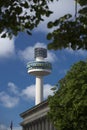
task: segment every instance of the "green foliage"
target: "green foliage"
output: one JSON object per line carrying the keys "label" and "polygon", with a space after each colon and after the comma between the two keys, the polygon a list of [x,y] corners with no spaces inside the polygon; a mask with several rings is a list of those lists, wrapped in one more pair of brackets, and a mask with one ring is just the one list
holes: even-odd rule
{"label": "green foliage", "polygon": [[31,35],[31,31],[36,27],[37,27],[40,22],[40,21],[44,21],[43,16],[49,17],[52,12],[52,11],[49,10],[48,5],[49,2],[53,2],[53,0],[22,0],[24,1],[20,0],[0,0],[0,33],[3,33],[2,36],[4,38],[7,36],[11,37],[10,38],[14,35],[16,35],[21,31],[25,31],[30,35]]}
{"label": "green foliage", "polygon": [[[56,26],[56,29],[52,31],[54,32],[48,33],[47,38],[47,39],[51,41],[52,42],[48,44],[48,49],[54,49],[54,50],[70,47],[74,50],[81,49],[81,48],[83,49],[87,49],[87,1],[85,0],[78,0],[76,1],[80,4],[81,8],[78,10],[78,14],[77,12],[77,8],[76,7],[76,11],[74,19],[71,14],[67,14],[62,17],[58,19],[53,22],[52,21],[48,23],[48,28],[52,28]],[[49,39],[49,35],[50,33],[50,37]]]}
{"label": "green foliage", "polygon": [[73,65],[64,78],[59,81],[58,84],[59,89],[55,92],[54,96],[50,97],[49,98],[49,104],[50,110],[48,116],[49,114],[49,117],[53,123],[55,127],[59,130],[86,130],[87,128],[87,62],[83,61],[81,61]]}
{"label": "green foliage", "polygon": [[[11,38],[13,35],[17,36],[19,32],[23,31],[27,32],[27,34],[31,35],[32,30],[38,26],[41,21],[44,21],[44,16],[49,17],[52,12],[53,11],[49,10],[48,3],[51,2],[56,1],[54,0],[0,0],[0,35],[1,33],[3,38],[5,38],[7,36]],[[53,22],[54,21],[50,21],[48,24],[48,28],[52,28],[56,27],[56,29],[49,33],[48,32],[47,39],[51,41],[50,42],[48,45],[48,49],[53,49],[55,50],[69,47],[70,48],[74,49],[72,50],[83,49],[87,49],[87,0],[74,0],[76,1],[75,12],[75,17],[71,17],[73,16],[71,14],[67,14],[57,19]],[[77,13],[77,1],[81,7]]]}

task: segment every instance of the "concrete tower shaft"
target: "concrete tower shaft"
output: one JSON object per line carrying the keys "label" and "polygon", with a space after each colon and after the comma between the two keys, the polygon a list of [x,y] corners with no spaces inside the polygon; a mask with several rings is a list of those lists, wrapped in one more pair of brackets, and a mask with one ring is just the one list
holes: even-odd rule
{"label": "concrete tower shaft", "polygon": [[35,56],[34,56],[36,60],[28,63],[27,65],[28,73],[32,75],[36,76],[36,102],[35,100],[36,104],[35,102],[36,105],[43,101],[43,76],[45,76],[51,73],[52,67],[51,63],[47,61],[43,61],[45,60],[43,59],[47,57],[47,49],[43,48],[35,48]]}

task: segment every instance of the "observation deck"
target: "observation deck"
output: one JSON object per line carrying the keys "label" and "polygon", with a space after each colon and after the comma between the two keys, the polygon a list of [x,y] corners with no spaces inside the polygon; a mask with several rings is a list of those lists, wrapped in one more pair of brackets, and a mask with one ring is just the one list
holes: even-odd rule
{"label": "observation deck", "polygon": [[35,76],[44,76],[50,74],[52,69],[52,64],[50,62],[46,61],[31,61],[33,62],[29,62],[27,65],[28,73],[29,73]]}

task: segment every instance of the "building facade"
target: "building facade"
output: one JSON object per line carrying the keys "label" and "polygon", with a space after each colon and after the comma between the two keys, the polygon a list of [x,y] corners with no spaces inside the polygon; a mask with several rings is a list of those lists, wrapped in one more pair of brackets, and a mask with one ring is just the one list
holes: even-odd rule
{"label": "building facade", "polygon": [[48,103],[47,101],[45,101],[41,102],[41,103],[26,111],[20,114],[20,115],[23,119],[23,122],[21,122],[22,130],[56,130],[52,124],[49,120],[47,114],[49,110]]}

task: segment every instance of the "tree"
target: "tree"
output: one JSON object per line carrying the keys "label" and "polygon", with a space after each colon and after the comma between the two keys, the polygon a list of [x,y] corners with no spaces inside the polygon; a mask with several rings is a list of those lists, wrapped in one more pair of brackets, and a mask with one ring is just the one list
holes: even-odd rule
{"label": "tree", "polygon": [[39,22],[44,20],[43,17],[44,16],[49,17],[49,15],[53,12],[49,10],[48,4],[49,2],[53,2],[53,0],[0,0],[0,33],[2,33],[2,37],[4,37],[9,36],[10,38],[14,35],[16,35],[21,31],[26,31],[30,36],[31,34],[31,30],[38,26]]}
{"label": "tree", "polygon": [[[69,47],[73,49],[73,50],[82,49],[80,48],[85,49],[87,49],[87,0],[74,0],[76,1],[75,12],[75,16],[74,18],[71,14],[67,14],[63,16],[58,19],[57,18],[54,22],[50,21],[48,24],[48,28],[51,28],[56,27],[56,29],[52,31],[54,32],[48,33],[47,38],[47,39],[52,41],[48,44],[48,49],[53,49],[55,50]],[[77,1],[81,7],[77,12]]]}
{"label": "tree", "polygon": [[[14,35],[16,36],[21,31],[26,31],[30,36],[32,30],[39,25],[40,22],[44,20],[44,18],[43,16],[49,17],[52,12],[49,8],[48,4],[49,2],[53,2],[54,0],[14,0],[0,0],[0,33],[2,33],[2,37],[4,37],[9,36],[10,38]],[[52,32],[47,34],[47,39],[51,41],[48,45],[48,49],[53,49],[55,50],[69,47],[73,49],[74,50],[81,49],[87,49],[87,0],[73,0],[76,1],[75,12],[76,12],[74,18],[71,14],[67,14],[57,19],[53,22],[52,21],[48,23],[48,28],[52,28],[56,26],[56,29]],[[77,11],[77,4],[78,2],[81,7],[80,10]]]}
{"label": "tree", "polygon": [[73,65],[64,78],[62,79],[58,82],[58,86],[57,91],[54,91],[54,96],[49,97],[48,101],[50,109],[49,113],[48,114],[49,118],[53,123],[55,127],[59,130],[86,130],[87,128],[87,61],[81,61]]}

